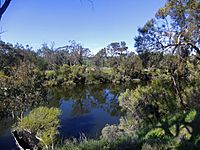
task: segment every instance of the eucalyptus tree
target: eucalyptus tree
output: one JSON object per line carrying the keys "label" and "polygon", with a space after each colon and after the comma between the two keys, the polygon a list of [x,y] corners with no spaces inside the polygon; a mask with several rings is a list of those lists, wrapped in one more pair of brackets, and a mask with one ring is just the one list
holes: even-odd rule
{"label": "eucalyptus tree", "polygon": [[110,59],[109,58],[110,62],[110,65],[113,66],[119,66],[120,62],[124,60],[122,59],[125,58],[127,56],[128,52],[128,47],[126,46],[126,42],[122,41],[120,42],[114,42],[108,45],[107,48],[107,52]]}
{"label": "eucalyptus tree", "polygon": [[198,54],[200,54],[199,48],[200,42],[199,36],[200,32],[199,27],[200,22],[199,5],[200,5],[198,0],[168,0],[164,7],[159,9],[159,10],[156,14],[154,19],[149,20],[143,27],[138,29],[139,36],[135,38],[136,43],[135,46],[139,53],[146,50],[170,52],[173,54],[176,53],[182,57],[186,56],[191,52],[195,51]]}
{"label": "eucalyptus tree", "polygon": [[168,70],[172,79],[173,85],[181,104],[184,106],[183,98],[182,94],[182,87],[185,85],[182,85],[183,78],[187,79],[188,75],[187,63],[189,56],[193,53],[197,59],[199,59],[200,53],[200,48],[199,50],[200,42],[200,36],[199,38],[200,32],[199,28],[200,20],[200,14],[199,10],[200,2],[197,0],[168,0],[164,7],[160,8],[153,19],[149,20],[143,27],[138,29],[139,35],[135,39],[135,46],[139,54],[143,54],[148,51],[153,52],[161,52],[165,54],[170,54],[175,56],[175,61],[171,61],[168,65]]}
{"label": "eucalyptus tree", "polygon": [[[160,66],[156,67],[158,73],[147,86],[140,86],[134,90],[128,90],[119,96],[119,104],[125,112],[125,116],[121,118],[120,125],[121,127],[134,132],[139,128],[139,132],[145,135],[145,141],[149,138],[151,142],[155,139],[158,139],[162,141],[163,135],[169,137],[171,141],[174,137],[182,150],[186,142],[194,149],[199,149],[199,143],[195,141],[199,135],[199,129],[195,127],[198,123],[198,113],[196,113],[199,109],[199,72],[199,48],[200,42],[199,37],[199,23],[200,19],[199,10],[200,2],[197,0],[168,0],[164,7],[163,7],[157,12],[155,17],[147,22],[143,27],[138,29],[139,34],[135,39],[135,46],[138,53],[146,65],[149,60],[152,61],[155,54],[162,54],[162,60],[152,62],[157,65],[160,61],[164,66]],[[177,141],[177,137],[184,137],[179,141]],[[193,60],[195,63],[191,63]]]}
{"label": "eucalyptus tree", "polygon": [[108,49],[104,48],[100,50],[95,56],[95,57],[94,61],[95,65],[99,67],[100,66],[105,67],[105,63],[106,63],[108,57],[107,50]]}
{"label": "eucalyptus tree", "polygon": [[108,47],[108,52],[112,57],[116,56],[120,56],[121,57],[125,55],[127,55],[128,46],[127,48],[126,43],[127,42],[122,41],[120,42],[114,42],[110,44],[106,47]]}
{"label": "eucalyptus tree", "polygon": [[76,42],[77,41],[72,40],[74,41],[69,41],[70,43],[69,45],[65,46],[68,51],[69,51],[69,54],[70,58],[69,56],[70,65],[74,65],[76,64],[83,65],[85,61],[90,55],[90,50],[88,48],[84,48],[81,44]]}

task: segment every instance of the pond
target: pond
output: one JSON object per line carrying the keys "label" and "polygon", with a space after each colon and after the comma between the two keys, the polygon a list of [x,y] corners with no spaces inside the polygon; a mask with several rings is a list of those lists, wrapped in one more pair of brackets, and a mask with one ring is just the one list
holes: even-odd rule
{"label": "pond", "polygon": [[[72,88],[66,87],[59,87],[48,89],[48,106],[60,108],[63,114],[60,117],[61,121],[60,134],[61,138],[67,138],[72,137],[79,138],[81,134],[89,138],[97,138],[101,133],[102,128],[107,124],[119,124],[120,114],[120,108],[118,104],[118,99],[119,93],[124,92],[127,87],[123,85],[119,86],[105,85],[99,85],[95,86],[84,86],[70,87]],[[10,118],[0,118],[0,149],[8,150],[13,149],[17,149],[15,142],[10,132],[12,126],[15,122]]]}

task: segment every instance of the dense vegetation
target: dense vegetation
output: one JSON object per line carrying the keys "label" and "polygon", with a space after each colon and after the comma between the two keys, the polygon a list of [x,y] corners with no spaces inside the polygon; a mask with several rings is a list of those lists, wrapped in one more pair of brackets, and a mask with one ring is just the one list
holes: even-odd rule
{"label": "dense vegetation", "polygon": [[[163,8],[160,8],[153,19],[149,20],[144,26],[138,29],[139,34],[135,39],[135,45],[137,53],[129,52],[125,42],[118,42],[109,44],[106,48],[101,49],[96,55],[92,55],[89,49],[82,46],[74,41],[71,41],[67,46],[56,48],[45,45],[36,52],[32,50],[29,46],[24,47],[18,44],[14,46],[8,43],[0,42],[0,98],[1,102],[0,109],[0,117],[6,117],[11,116],[15,118],[20,118],[16,127],[19,130],[28,130],[36,136],[40,135],[40,145],[47,149],[52,149],[57,142],[57,149],[146,149],[200,149],[200,101],[200,51],[199,47],[200,43],[200,29],[199,31],[200,17],[199,10],[200,4],[198,0],[168,0]],[[42,107],[34,109],[29,115],[23,118],[23,114],[40,105],[45,105],[46,93],[46,87],[67,85],[72,86],[87,84],[88,85],[101,83],[118,84],[122,83],[127,84],[133,83],[137,85],[137,88],[129,89],[119,95],[119,104],[121,108],[122,114],[119,125],[106,126],[102,131],[102,136],[97,139],[89,140],[83,137],[81,141],[73,140],[67,140],[60,142],[57,138],[59,122],[57,117],[60,113],[58,109]],[[43,119],[38,120],[38,116]]]}

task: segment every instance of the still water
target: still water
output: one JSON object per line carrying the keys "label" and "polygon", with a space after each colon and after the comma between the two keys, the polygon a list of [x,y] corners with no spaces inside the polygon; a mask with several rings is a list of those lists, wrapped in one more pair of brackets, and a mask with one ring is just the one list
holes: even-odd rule
{"label": "still water", "polygon": [[[120,112],[120,108],[118,104],[118,97],[120,92],[124,92],[127,87],[125,86],[97,85],[99,86],[79,86],[70,88],[68,87],[59,87],[48,89],[48,106],[60,108],[63,114],[60,117],[61,121],[60,134],[61,138],[67,138],[72,137],[79,138],[79,136],[83,134],[87,137],[91,138],[95,138],[99,136],[103,127],[107,124],[119,124]],[[15,122],[10,118],[0,118],[0,149],[5,150],[17,149],[13,138],[10,132],[12,126]]]}

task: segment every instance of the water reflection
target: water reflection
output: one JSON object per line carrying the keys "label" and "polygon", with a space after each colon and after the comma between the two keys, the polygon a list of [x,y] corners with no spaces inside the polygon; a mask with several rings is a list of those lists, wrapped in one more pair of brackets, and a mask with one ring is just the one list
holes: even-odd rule
{"label": "water reflection", "polygon": [[[124,92],[127,87],[122,85],[121,86],[103,85],[98,85],[96,86],[88,86],[66,87],[55,87],[48,90],[48,100],[44,103],[50,107],[56,107],[61,109],[62,113],[60,117],[61,121],[60,135],[64,138],[73,137],[79,137],[83,133],[88,137],[98,137],[103,127],[107,124],[118,124],[120,116],[120,108],[118,104],[118,99],[119,93]],[[0,149],[16,149],[16,146],[14,140],[11,135],[10,132],[11,127],[15,121],[11,119],[8,119],[6,115],[4,118],[0,117]],[[20,107],[25,107],[28,105],[24,104],[25,105]],[[44,105],[43,101],[40,105]],[[31,108],[28,109],[31,110]]]}
{"label": "water reflection", "polygon": [[61,108],[62,112],[61,121],[61,136],[66,137],[79,137],[83,133],[88,137],[97,137],[100,133],[105,124],[118,124],[120,115],[120,108],[118,104],[118,98],[120,91],[126,90],[122,86],[115,89],[108,85],[104,85],[100,86],[78,86],[74,88],[70,88],[66,87],[49,89],[49,101],[51,106],[57,107]]}
{"label": "water reflection", "polygon": [[49,102],[51,106],[56,107],[60,107],[64,100],[65,101],[73,101],[72,103],[73,113],[70,115],[76,116],[80,116],[91,112],[92,109],[96,108],[100,108],[107,112],[112,116],[118,116],[119,112],[118,97],[121,92],[125,91],[125,89],[129,87],[125,86],[121,86],[103,85],[100,86],[98,85],[94,86],[79,86],[70,88],[68,87],[58,87],[49,89],[48,94],[49,92]]}

